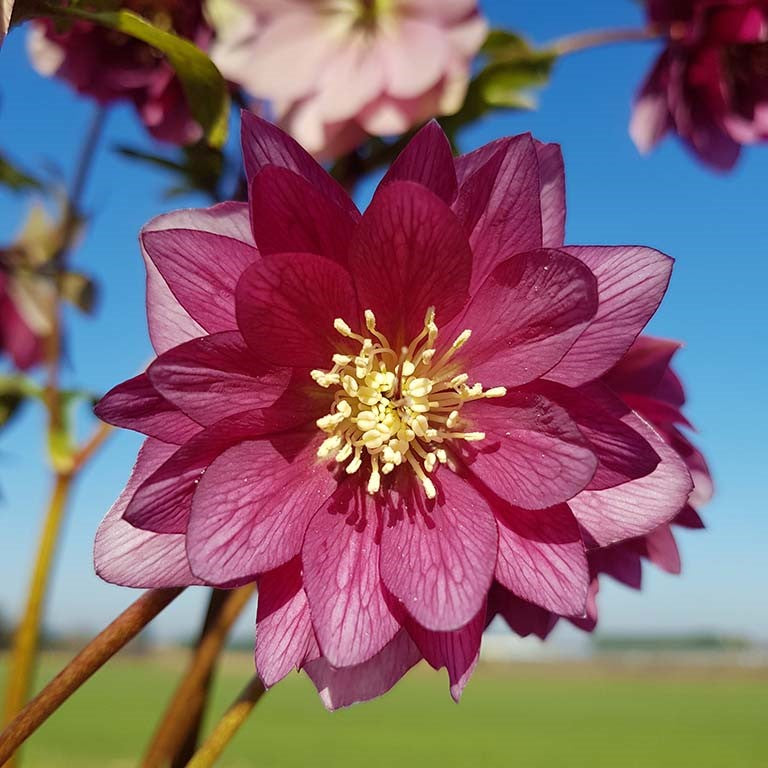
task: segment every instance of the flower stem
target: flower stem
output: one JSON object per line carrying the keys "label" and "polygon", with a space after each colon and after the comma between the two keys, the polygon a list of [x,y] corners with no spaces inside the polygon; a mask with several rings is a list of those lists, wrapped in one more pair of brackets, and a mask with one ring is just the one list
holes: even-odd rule
{"label": "flower stem", "polygon": [[189,665],[155,733],[142,763],[142,768],[162,768],[169,765],[173,768],[187,765],[197,746],[200,726],[215,666],[232,626],[254,593],[256,585],[251,585],[232,591],[212,589],[208,610],[201,635]]}
{"label": "flower stem", "polygon": [[221,754],[243,724],[252,710],[264,694],[265,689],[258,676],[254,676],[217,724],[213,731],[203,745],[188,764],[186,768],[209,768],[214,765]]}
{"label": "flower stem", "polygon": [[146,592],[88,644],[16,717],[0,735],[0,765],[7,765],[7,761],[24,741],[85,682],[134,637],[182,592],[182,588],[172,589],[157,589]]}
{"label": "flower stem", "polygon": [[597,47],[627,42],[633,42],[653,40],[660,36],[660,31],[653,26],[643,28],[625,28],[602,30],[579,33],[563,37],[543,47],[557,56],[562,56]]}

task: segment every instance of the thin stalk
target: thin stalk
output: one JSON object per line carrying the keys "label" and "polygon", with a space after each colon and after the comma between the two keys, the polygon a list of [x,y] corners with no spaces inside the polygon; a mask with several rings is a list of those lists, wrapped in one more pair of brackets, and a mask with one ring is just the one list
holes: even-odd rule
{"label": "thin stalk", "polygon": [[264,687],[258,676],[254,676],[217,724],[208,738],[188,764],[186,768],[209,768],[214,765],[228,744],[236,734],[265,692]]}
{"label": "thin stalk", "polygon": [[628,42],[635,42],[652,40],[660,37],[660,31],[653,26],[643,28],[626,28],[602,30],[579,33],[563,37],[544,47],[544,49],[553,53],[558,56],[566,55],[597,47]]}
{"label": "thin stalk", "polygon": [[36,697],[32,699],[0,735],[0,765],[7,765],[7,761],[31,734],[99,669],[132,639],[166,607],[183,592],[182,588],[170,589],[157,589],[146,592],[91,641]]}
{"label": "thin stalk", "polygon": [[216,663],[225,644],[231,628],[254,593],[256,586],[251,585],[232,591],[213,589],[201,635],[187,669],[158,726],[142,763],[142,768],[163,768],[169,764],[174,768],[185,766],[197,748],[199,731]]}

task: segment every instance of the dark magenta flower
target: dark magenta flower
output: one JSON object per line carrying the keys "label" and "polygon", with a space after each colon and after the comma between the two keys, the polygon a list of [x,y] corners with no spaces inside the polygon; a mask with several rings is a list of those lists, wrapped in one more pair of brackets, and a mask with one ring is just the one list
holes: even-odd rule
{"label": "dark magenta flower", "polygon": [[[669,363],[681,345],[677,342],[641,335],[616,366],[603,377],[603,382],[650,425],[668,446],[659,451],[662,461],[655,473],[663,471],[665,462],[673,461],[672,451],[686,464],[694,483],[688,502],[673,519],[645,535],[611,545],[589,550],[588,557],[592,579],[587,617],[570,619],[581,628],[591,632],[597,624],[596,598],[600,575],[608,575],[632,589],[640,589],[642,580],[642,561],[647,560],[668,573],[677,574],[681,573],[681,562],[672,526],[697,529],[705,527],[697,510],[711,499],[713,492],[712,478],[705,457],[691,442],[681,429],[692,427],[682,412],[686,397],[682,384]],[[500,612],[515,631],[523,635],[535,634],[543,639],[547,637],[560,617],[537,606],[524,602],[498,585],[494,588],[489,606],[490,617]]]}
{"label": "dark magenta flower", "polygon": [[721,170],[731,169],[739,156],[741,145],[768,140],[768,0],[650,0],[648,4],[649,19],[666,35],[666,46],[638,95],[631,124],[632,137],[641,151],[649,151],[671,129],[704,161]]}
{"label": "dark magenta flower", "polygon": [[170,214],[153,221],[140,236],[148,271],[148,326],[158,357],[146,373],[115,388],[97,407],[101,418],[149,436],[127,488],[98,531],[95,566],[104,579],[134,587],[200,583],[228,586],[259,581],[256,663],[265,684],[272,685],[292,669],[304,667],[332,708],[387,691],[420,657],[447,670],[457,698],[477,659],[492,584],[559,615],[585,616],[590,580],[586,549],[647,534],[674,518],[687,501],[692,481],[682,461],[666,460],[666,443],[599,379],[623,357],[660,302],[669,280],[672,260],[655,250],[632,246],[564,246],[564,177],[559,147],[539,144],[526,135],[503,139],[457,159],[436,123],[423,128],[390,169],[364,214],[310,156],[277,128],[245,113],[243,144],[250,201]]}
{"label": "dark magenta flower", "polygon": [[[145,43],[117,32],[84,20],[76,21],[61,29],[59,20],[43,19],[33,23],[29,39],[29,54],[35,68],[43,75],[59,77],[69,83],[77,92],[88,96],[103,104],[118,101],[127,101],[133,104],[145,126],[156,139],[177,144],[189,144],[201,139],[202,131],[190,113],[181,85],[172,68],[163,55]],[[161,28],[168,28],[204,49],[208,46],[212,33],[204,18],[202,0],[130,0],[122,6],[145,17]]]}

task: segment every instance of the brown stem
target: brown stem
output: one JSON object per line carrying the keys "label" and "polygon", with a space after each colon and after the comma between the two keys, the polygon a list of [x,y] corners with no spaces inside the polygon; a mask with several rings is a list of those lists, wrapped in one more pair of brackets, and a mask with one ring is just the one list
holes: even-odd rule
{"label": "brown stem", "polygon": [[0,735],[0,765],[4,765],[26,739],[84,683],[104,664],[133,638],[184,590],[178,589],[157,589],[146,592],[96,637],[23,709]]}
{"label": "brown stem", "polygon": [[579,33],[566,36],[544,47],[558,56],[562,56],[596,47],[627,42],[645,41],[655,39],[660,36],[660,31],[653,26],[642,28],[612,29]]}
{"label": "brown stem", "polygon": [[213,731],[203,745],[188,764],[186,768],[209,768],[214,765],[226,747],[244,723],[248,716],[266,691],[258,676],[254,676],[217,724]]}
{"label": "brown stem", "polygon": [[232,626],[255,591],[254,584],[232,591],[213,589],[203,629],[190,663],[155,733],[142,763],[142,768],[162,768],[170,764],[173,768],[185,766],[194,753],[197,746],[200,726],[216,663]]}

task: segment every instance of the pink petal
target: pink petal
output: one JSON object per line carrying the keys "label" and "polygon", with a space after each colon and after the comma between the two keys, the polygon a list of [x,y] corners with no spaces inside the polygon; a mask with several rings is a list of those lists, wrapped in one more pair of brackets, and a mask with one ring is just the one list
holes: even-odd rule
{"label": "pink petal", "polygon": [[255,361],[239,332],[225,332],[190,341],[163,354],[148,369],[149,379],[160,394],[202,425],[209,426],[226,417],[245,412],[264,408],[274,403],[285,390],[290,378],[290,370],[286,368],[270,368]]}
{"label": "pink petal", "polygon": [[104,421],[114,426],[135,430],[167,443],[183,444],[201,430],[201,425],[191,419],[165,398],[153,387],[145,372],[115,387],[102,398],[94,409],[97,416]]}
{"label": "pink petal", "polygon": [[164,588],[202,584],[192,573],[187,562],[183,535],[168,535],[152,533],[135,528],[123,520],[123,514],[134,493],[141,483],[172,455],[177,448],[151,439],[145,442],[137,457],[136,464],[125,488],[109,511],[97,530],[94,548],[94,562],[97,575],[104,580],[122,586],[138,588]]}
{"label": "pink petal", "polygon": [[578,524],[567,505],[563,504],[549,509],[530,511],[498,503],[494,507],[498,524],[499,546],[495,577],[502,585],[521,598],[561,615],[580,616],[584,614],[588,587],[590,579],[585,550]]}
{"label": "pink petal", "polygon": [[551,634],[560,617],[554,613],[522,600],[495,582],[490,594],[489,603],[489,615],[497,613],[502,616],[512,630],[523,638],[533,634],[544,640]]}
{"label": "pink petal", "polygon": [[332,354],[343,351],[346,341],[334,328],[335,318],[342,318],[353,327],[359,324],[359,311],[349,274],[345,269],[325,257],[307,253],[273,255],[248,270],[237,287],[237,319],[242,334],[254,354],[266,363],[281,366],[327,369],[332,367]]}
{"label": "pink petal", "polygon": [[278,253],[316,253],[346,266],[350,239],[360,214],[352,215],[303,177],[290,170],[274,166],[267,166],[251,180],[250,200],[254,238],[262,255]]}
{"label": "pink petal", "polygon": [[293,171],[303,177],[315,187],[326,197],[354,216],[360,216],[356,206],[341,185],[337,182],[293,139],[274,125],[250,112],[244,111],[241,116],[242,120],[242,145],[246,175],[249,182],[267,165],[273,165]]}
{"label": "pink petal", "polygon": [[668,103],[667,86],[669,75],[669,58],[665,53],[657,61],[641,89],[634,106],[629,130],[630,136],[641,153],[649,153],[673,125]]}
{"label": "pink petal", "polygon": [[446,343],[450,343],[464,329],[472,330],[472,336],[458,357],[473,381],[480,381],[486,386],[518,386],[538,378],[555,366],[574,344],[595,315],[597,308],[597,289],[594,276],[581,262],[559,251],[539,250],[516,256],[500,264],[475,293],[465,311],[443,334]]}
{"label": "pink petal", "polygon": [[659,526],[672,520],[685,504],[693,485],[688,471],[683,461],[643,419],[631,412],[622,418],[626,424],[646,438],[662,460],[654,472],[647,476],[610,489],[599,491],[584,491],[570,502],[571,509],[579,522],[595,540],[599,546],[607,546],[613,543],[649,533]]}
{"label": "pink petal", "polygon": [[[155,350],[159,354],[186,341],[203,335],[204,331],[182,306],[149,256],[142,242],[142,250],[147,272],[147,306],[150,335]],[[224,203],[208,209],[194,209],[178,211],[155,218],[143,229],[144,233],[174,229],[196,230],[217,234],[252,245],[248,207],[245,203]]]}
{"label": "pink petal", "polygon": [[559,248],[564,244],[565,238],[566,206],[565,173],[561,147],[557,144],[547,144],[536,141],[535,146],[539,163],[540,182],[541,188],[540,192],[543,239],[543,246],[549,248]]}
{"label": "pink petal", "polygon": [[439,19],[445,22],[455,22],[463,20],[477,11],[478,0],[404,0],[403,5],[414,14],[419,14],[429,19]]}
{"label": "pink petal", "polygon": [[381,183],[381,188],[394,181],[412,181],[426,187],[434,194],[442,199],[446,204],[451,205],[457,194],[457,184],[452,152],[448,141],[438,122],[433,120],[421,129],[408,144],[391,166]]}
{"label": "pink petal", "polygon": [[[672,358],[683,345],[679,342],[642,335],[637,338],[631,347],[614,367],[604,375],[604,381],[613,389],[622,395],[628,393],[652,395],[661,384],[669,368]],[[672,403],[681,406],[684,400]]]}
{"label": "pink petal", "polygon": [[466,480],[447,469],[442,469],[437,476],[439,495],[436,501],[427,501],[421,488],[415,486],[415,481],[404,482],[400,489],[390,488],[388,516],[383,528],[380,565],[383,582],[392,595],[402,602],[406,611],[423,627],[436,631],[451,631],[461,628],[472,620],[483,605],[491,582],[497,547],[497,535],[495,523],[487,502]]}
{"label": "pink petal", "polygon": [[679,526],[696,530],[704,529],[705,527],[704,521],[692,506],[688,503],[673,520],[674,524]]}
{"label": "pink petal", "polygon": [[393,639],[400,627],[386,603],[379,572],[381,505],[365,491],[361,484],[351,480],[342,484],[317,512],[309,524],[302,550],[305,589],[308,596],[313,625],[322,654],[333,667],[355,666],[371,659]]}
{"label": "pink petal", "polygon": [[265,687],[271,687],[294,670],[298,670],[307,662],[319,657],[320,653],[311,625],[308,602],[302,586],[301,562],[296,558],[282,566],[260,576],[258,580],[258,599],[255,656],[257,671]]}
{"label": "pink petal", "polygon": [[479,658],[482,633],[486,623],[486,605],[466,626],[451,632],[434,632],[421,627],[417,622],[411,621],[407,624],[408,632],[427,662],[435,669],[446,668],[449,676],[451,696],[458,703],[465,686],[472,674]]}
{"label": "pink petal", "polygon": [[396,181],[381,188],[364,215],[349,251],[355,256],[351,261],[351,268],[361,308],[374,310],[379,327],[396,347],[407,344],[421,331],[428,308],[434,305],[438,324],[448,323],[466,303],[473,255],[454,215],[443,202],[423,186],[412,182]]}
{"label": "pink petal", "polygon": [[682,569],[679,551],[670,526],[662,525],[646,536],[644,540],[648,559],[660,568],[668,573],[675,575],[680,574]]}
{"label": "pink petal", "polygon": [[637,550],[636,543],[643,540],[629,540],[609,547],[594,549],[589,552],[588,558],[591,568],[594,573],[606,574],[623,584],[633,589],[640,589],[642,584],[642,560]]}
{"label": "pink petal", "polygon": [[599,307],[593,321],[559,364],[548,374],[548,378],[572,386],[577,386],[597,378],[617,363],[658,308],[669,283],[673,261],[667,256],[653,249],[637,246],[570,246],[563,249],[583,261],[597,277],[599,296]]}
{"label": "pink petal", "polygon": [[539,166],[535,145],[529,134],[502,140],[456,160],[457,172],[461,184],[455,208],[460,218],[470,230],[470,243],[474,256],[471,291],[475,291],[498,264],[516,254],[540,248],[543,243],[542,235]]}
{"label": "pink petal", "polygon": [[240,277],[247,268],[259,260],[258,252],[255,247],[244,242],[212,233],[193,230],[174,229],[159,231],[145,231],[142,235],[143,247],[183,309],[207,332],[213,333],[238,329],[235,318],[235,288]]}
{"label": "pink petal", "polygon": [[315,685],[326,708],[332,711],[359,702],[377,698],[391,689],[403,676],[412,667],[421,660],[421,655],[406,631],[402,629],[391,642],[374,657],[361,665],[339,669],[335,669],[323,658],[305,664],[305,670]]}
{"label": "pink petal", "polygon": [[199,482],[193,498],[187,533],[187,552],[193,572],[212,583],[223,584],[276,568],[296,556],[300,551],[309,520],[335,489],[337,481],[324,462],[315,455],[323,436],[315,429],[311,432],[289,432],[241,443],[227,450],[212,462]]}
{"label": "pink petal", "polygon": [[504,398],[467,404],[461,413],[468,423],[468,430],[485,433],[485,440],[457,447],[471,472],[506,502],[528,509],[545,509],[570,499],[586,487],[595,473],[597,460],[589,444],[564,409],[536,393],[523,391],[513,391]]}
{"label": "pink petal", "polygon": [[568,619],[573,625],[586,632],[593,632],[597,625],[598,616],[597,603],[597,596],[599,589],[599,581],[595,576],[590,584],[587,602],[586,616],[581,618],[571,617]]}

